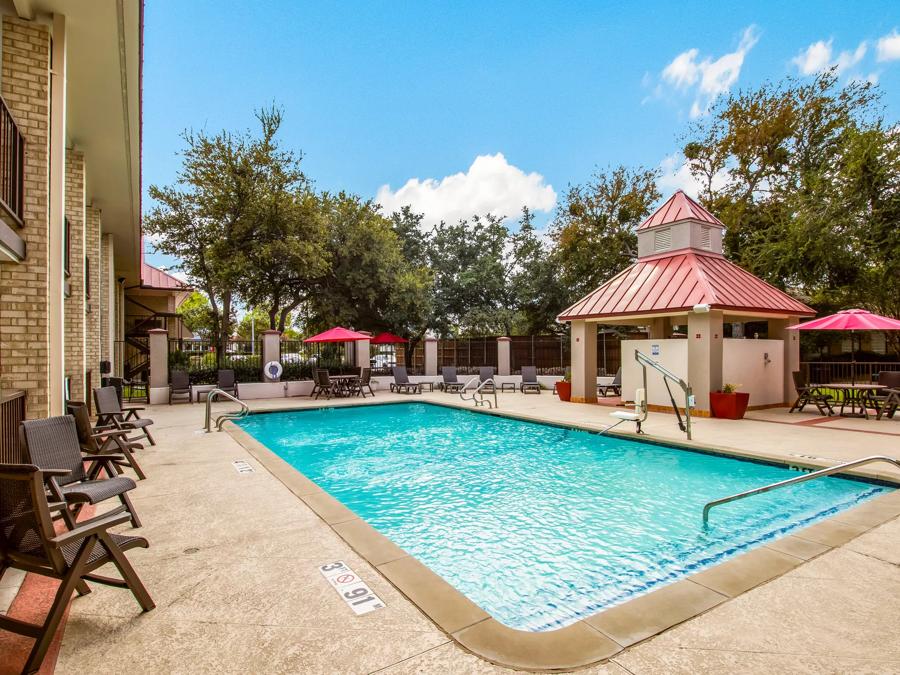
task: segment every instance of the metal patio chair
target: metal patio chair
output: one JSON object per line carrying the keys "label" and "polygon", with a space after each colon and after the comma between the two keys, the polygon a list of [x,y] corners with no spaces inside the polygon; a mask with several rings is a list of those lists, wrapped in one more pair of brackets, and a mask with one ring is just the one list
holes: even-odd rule
{"label": "metal patio chair", "polygon": [[[42,419],[25,421],[20,424],[20,441],[30,463],[44,470],[65,470],[65,473],[49,477],[48,488],[54,500],[67,504],[61,514],[70,528],[75,527],[77,517],[85,504],[96,504],[116,497],[122,503],[106,514],[127,512],[134,527],[140,527],[141,523],[127,494],[137,486],[131,478],[119,475],[114,463],[116,459],[124,460],[124,455],[107,454],[82,455],[74,418],[70,415]],[[99,478],[101,469],[106,470],[107,478]]]}
{"label": "metal patio chair", "polygon": [[[52,605],[42,624],[32,623],[0,614],[0,628],[36,640],[23,669],[24,674],[38,671],[63,617],[73,592],[83,595],[90,592],[88,581],[129,589],[145,613],[156,606],[124,552],[136,547],[147,548],[148,542],[144,538],[110,533],[109,529],[128,521],[128,514],[104,515],[88,523],[79,524],[59,534],[55,532],[51,511],[60,505],[48,503],[45,485],[47,478],[64,476],[68,471],[42,470],[33,465],[0,464],[0,579],[6,569],[13,568],[60,580]],[[115,565],[122,579],[96,575],[94,571],[109,563]]]}
{"label": "metal patio chair", "polygon": [[97,427],[111,427],[132,432],[138,432],[140,435],[128,437],[131,442],[147,438],[151,445],[156,445],[148,427],[154,423],[151,419],[139,417],[138,412],[145,409],[141,407],[131,408],[128,412],[122,411],[114,387],[104,387],[92,390],[97,414]]}
{"label": "metal patio chair", "polygon": [[122,473],[123,467],[129,467],[133,469],[139,480],[144,480],[146,476],[134,455],[134,450],[143,450],[143,445],[137,442],[129,441],[127,437],[129,431],[107,426],[99,427],[92,426],[86,405],[81,402],[67,402],[67,411],[75,420],[79,441],[82,451],[90,455],[103,454],[120,454],[124,456],[124,460],[113,460],[118,473]]}
{"label": "metal patio chair", "polygon": [[410,382],[407,371],[405,366],[393,366],[392,370],[394,382],[390,384],[390,391],[409,393],[417,393],[422,394],[422,387],[417,383]]}
{"label": "metal patio chair", "polygon": [[523,366],[521,370],[522,380],[520,386],[520,390],[523,394],[529,391],[533,391],[539,394],[541,393],[541,386],[537,378],[537,368],[534,366]]}
{"label": "metal patio chair", "polygon": [[800,371],[792,371],[792,377],[795,388],[797,392],[797,398],[789,410],[789,414],[796,410],[801,413],[807,404],[811,404],[815,405],[821,415],[826,416],[834,415],[834,411],[831,404],[833,401],[833,396],[829,394],[823,394],[817,386],[806,383],[803,379]]}
{"label": "metal patio chair", "polygon": [[170,375],[169,392],[168,400],[171,405],[175,399],[185,398],[188,403],[193,403],[193,391],[189,375],[186,371],[172,371]]}

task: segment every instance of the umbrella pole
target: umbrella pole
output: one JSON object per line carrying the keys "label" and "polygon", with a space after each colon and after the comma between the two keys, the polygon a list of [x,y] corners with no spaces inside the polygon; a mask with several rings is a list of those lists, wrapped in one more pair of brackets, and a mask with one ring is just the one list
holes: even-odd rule
{"label": "umbrella pole", "polygon": [[855,343],[854,339],[855,335],[855,331],[851,329],[851,384],[855,386]]}

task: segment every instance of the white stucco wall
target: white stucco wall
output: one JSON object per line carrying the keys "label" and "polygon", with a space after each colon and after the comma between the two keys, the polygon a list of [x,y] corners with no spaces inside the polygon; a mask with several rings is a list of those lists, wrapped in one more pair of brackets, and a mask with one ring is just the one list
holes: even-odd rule
{"label": "white stucco wall", "polygon": [[784,403],[783,382],[784,358],[784,346],[782,340],[726,339],[723,344],[723,384],[739,384],[738,390],[750,393],[749,406],[755,406]]}
{"label": "white stucco wall", "polygon": [[[686,339],[651,339],[647,340],[623,340],[621,344],[622,374],[622,400],[633,400],[637,389],[643,387],[643,370],[634,357],[635,350],[640,351],[659,363],[673,373],[683,379],[687,379],[687,363],[688,343]],[[661,374],[649,367],[647,376],[648,384],[647,402],[652,405],[672,406]],[[677,403],[683,405],[683,394],[677,385],[670,384]]]}

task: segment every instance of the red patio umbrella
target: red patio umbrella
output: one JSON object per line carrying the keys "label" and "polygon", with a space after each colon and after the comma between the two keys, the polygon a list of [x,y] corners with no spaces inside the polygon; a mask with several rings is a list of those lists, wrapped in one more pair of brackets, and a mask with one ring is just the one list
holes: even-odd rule
{"label": "red patio umbrella", "polygon": [[306,339],[303,342],[343,342],[363,340],[369,339],[369,335],[364,334],[341,327],[335,327]]}
{"label": "red patio umbrella", "polygon": [[900,320],[882,316],[860,309],[847,309],[834,314],[788,327],[793,330],[838,330],[851,332],[851,374],[852,384],[855,384],[855,346],[853,342],[853,336],[856,330],[874,330],[879,331],[900,330]]}
{"label": "red patio umbrella", "polygon": [[383,332],[371,339],[371,344],[389,344],[408,343],[408,340],[400,336],[387,332]]}

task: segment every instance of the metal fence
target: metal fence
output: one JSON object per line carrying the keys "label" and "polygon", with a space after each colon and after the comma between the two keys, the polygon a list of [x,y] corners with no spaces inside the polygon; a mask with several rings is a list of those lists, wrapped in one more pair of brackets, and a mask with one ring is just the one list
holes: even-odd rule
{"label": "metal fence", "polygon": [[169,339],[169,370],[184,370],[188,372],[192,384],[213,384],[217,383],[219,369],[232,369],[238,382],[259,382],[262,378],[262,340],[231,340],[227,344],[224,352],[218,360],[213,342],[206,339],[194,339],[190,340]]}
{"label": "metal fence", "polygon": [[882,371],[900,371],[900,362],[870,362],[832,362],[808,361],[800,363],[802,373],[807,382],[815,384],[840,383],[868,383],[876,381],[878,373]]}
{"label": "metal fence", "polygon": [[353,368],[346,361],[348,361],[344,342],[331,343],[306,343],[301,340],[283,340],[280,346],[283,371],[281,379],[293,381],[299,380],[312,379],[314,368],[325,369],[333,374],[337,374],[343,370]]}

